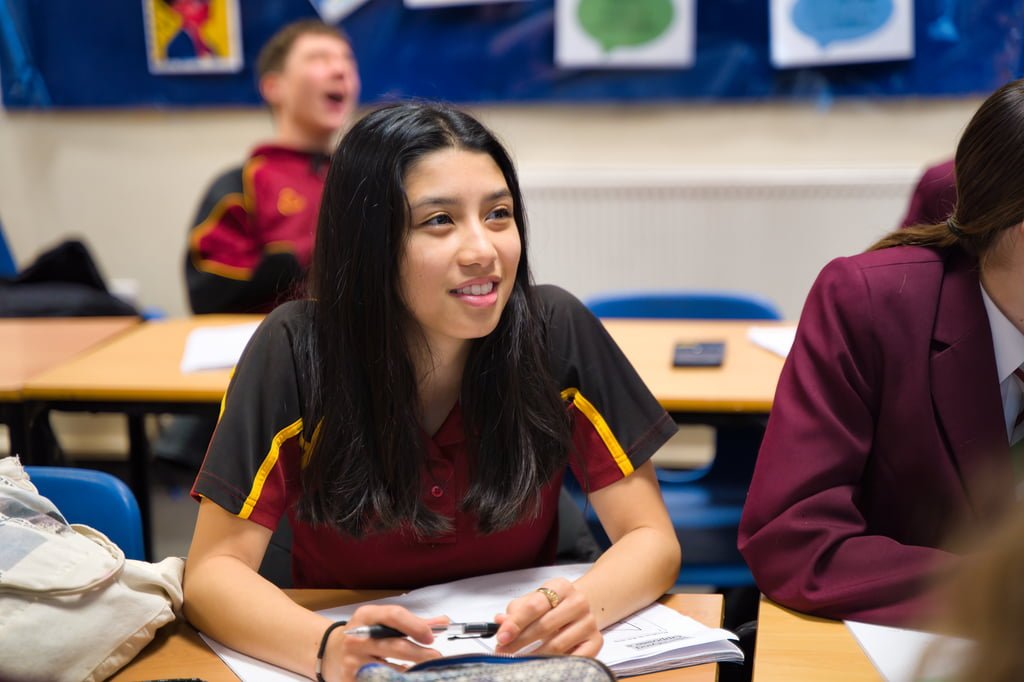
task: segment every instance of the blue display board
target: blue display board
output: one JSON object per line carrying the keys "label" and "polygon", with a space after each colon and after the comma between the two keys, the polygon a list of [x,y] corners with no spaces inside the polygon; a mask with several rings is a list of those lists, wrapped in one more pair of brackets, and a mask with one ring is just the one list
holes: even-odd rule
{"label": "blue display board", "polygon": [[[696,64],[688,70],[563,70],[554,66],[554,0],[537,0],[429,10],[408,10],[400,0],[370,0],[344,20],[343,26],[351,35],[363,80],[363,101],[376,102],[412,96],[460,103],[535,102],[635,102],[724,99],[937,96],[985,93],[1022,74],[1024,0],[920,0],[914,4],[916,56],[914,60],[810,69],[775,70],[769,62],[768,0],[702,0],[698,1]],[[0,78],[4,105],[10,109],[35,108],[252,105],[259,102],[251,67],[260,46],[278,27],[294,19],[316,16],[308,0],[240,0],[241,32],[245,62],[240,73],[225,75],[150,75],[148,67],[141,0],[0,0]]]}

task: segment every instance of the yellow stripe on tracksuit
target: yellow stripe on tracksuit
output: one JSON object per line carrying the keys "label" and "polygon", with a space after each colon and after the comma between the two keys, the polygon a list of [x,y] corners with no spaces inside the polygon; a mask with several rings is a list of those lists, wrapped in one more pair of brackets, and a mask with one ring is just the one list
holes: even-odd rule
{"label": "yellow stripe on tracksuit", "polygon": [[244,165],[242,172],[243,190],[241,194],[236,192],[226,194],[220,198],[207,217],[190,231],[188,239],[189,249],[189,256],[196,270],[239,281],[248,281],[251,277],[254,268],[228,265],[214,260],[202,258],[200,244],[203,238],[219,226],[223,216],[231,207],[239,207],[249,214],[254,212],[255,193],[254,188],[254,174],[267,160],[263,157],[253,157]]}
{"label": "yellow stripe on tracksuit", "polygon": [[573,406],[589,420],[614,459],[624,476],[628,476],[634,471],[634,467],[605,420],[598,410],[580,393],[578,388],[566,388],[561,393],[563,400],[570,401]]}
{"label": "yellow stripe on tracksuit", "polygon": [[251,490],[238,515],[239,518],[248,519],[260,497],[266,479],[278,460],[281,445],[289,439],[301,433],[303,424],[301,417],[280,431],[273,437],[269,451],[263,461],[256,474]]}

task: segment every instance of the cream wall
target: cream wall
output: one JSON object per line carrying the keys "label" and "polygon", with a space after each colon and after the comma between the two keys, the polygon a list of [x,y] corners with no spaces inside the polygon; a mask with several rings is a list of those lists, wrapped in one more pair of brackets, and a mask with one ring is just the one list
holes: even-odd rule
{"label": "cream wall", "polygon": [[[141,304],[159,306],[174,316],[186,312],[181,267],[184,237],[203,187],[218,171],[239,162],[254,142],[271,135],[268,116],[261,110],[87,112],[0,112],[0,215],[16,258],[23,264],[44,247],[72,234],[85,236],[107,277],[137,280]],[[505,140],[517,160],[525,185],[531,176],[573,169],[679,170],[691,174],[706,169],[720,177],[721,173],[823,168],[879,168],[904,172],[908,185],[923,164],[952,155],[958,135],[978,103],[974,100],[910,100],[890,103],[843,102],[824,111],[807,104],[784,104],[532,107],[477,108],[476,112]],[[709,254],[708,258],[730,258],[728,248]],[[893,206],[893,223],[902,207]]]}

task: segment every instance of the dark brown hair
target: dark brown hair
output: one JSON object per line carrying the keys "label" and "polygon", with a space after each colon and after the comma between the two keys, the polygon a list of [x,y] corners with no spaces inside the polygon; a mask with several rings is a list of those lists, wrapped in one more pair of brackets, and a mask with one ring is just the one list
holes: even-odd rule
{"label": "dark brown hair", "polygon": [[269,73],[281,71],[290,52],[297,39],[304,35],[311,34],[332,36],[350,45],[349,38],[342,30],[316,19],[305,19],[288,24],[279,30],[264,44],[258,55],[256,72],[257,80],[261,79]]}
{"label": "dark brown hair", "polygon": [[891,232],[868,249],[875,250],[902,245],[917,245],[941,247],[958,246],[978,258],[987,252],[1002,231],[1024,222],[1024,136],[1024,79],[1008,83],[988,97],[971,119],[960,139],[955,156],[955,180],[958,199],[949,221],[933,225],[917,225]]}
{"label": "dark brown hair", "polygon": [[501,171],[512,197],[512,208],[522,247],[512,292],[494,332],[473,341],[463,374],[460,396],[472,478],[459,507],[477,516],[480,532],[503,530],[539,512],[539,492],[567,462],[572,439],[568,416],[547,363],[542,314],[529,273],[525,209],[515,169],[506,150],[489,130],[468,114],[440,104],[410,103],[387,106],[366,115],[344,136],[331,160],[321,204],[310,282],[315,305],[311,334],[304,338],[309,400],[302,417],[312,444],[302,475],[303,494],[298,507],[300,518],[353,536],[405,527],[424,537],[449,531],[453,520],[427,508],[422,499],[423,479],[428,471],[419,415],[418,388],[412,359],[418,323],[403,302],[399,280],[401,259],[406,243],[409,210],[405,190],[406,173],[418,160],[439,150],[458,149],[488,154]]}

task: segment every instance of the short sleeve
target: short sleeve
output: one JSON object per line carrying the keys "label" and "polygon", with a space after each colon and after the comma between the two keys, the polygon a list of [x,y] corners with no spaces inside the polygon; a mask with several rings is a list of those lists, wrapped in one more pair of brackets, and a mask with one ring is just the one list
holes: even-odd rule
{"label": "short sleeve", "polygon": [[592,491],[606,486],[628,475],[645,462],[678,430],[675,423],[654,397],[601,323],[580,301],[564,290],[553,286],[537,286],[536,290],[544,315],[550,368],[564,398],[574,411],[574,444],[585,457],[570,457],[570,466],[583,487]]}
{"label": "short sleeve", "polygon": [[231,513],[273,529],[290,502],[290,490],[296,490],[299,464],[306,445],[303,439],[302,400],[297,358],[297,338],[308,331],[308,302],[293,302],[277,307],[260,325],[241,357],[225,396],[220,417],[206,456],[193,488],[193,497],[206,497]]}

